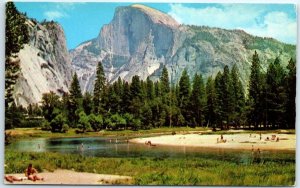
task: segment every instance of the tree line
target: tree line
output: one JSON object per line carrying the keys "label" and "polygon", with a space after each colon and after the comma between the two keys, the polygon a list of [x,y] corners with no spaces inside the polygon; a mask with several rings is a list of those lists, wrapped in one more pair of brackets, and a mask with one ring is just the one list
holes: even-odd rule
{"label": "tree line", "polygon": [[25,15],[19,13],[12,2],[7,2],[6,7],[6,55],[5,108],[6,114],[5,121],[6,129],[23,126],[40,126],[42,121],[43,129],[55,132],[66,132],[70,128],[76,128],[82,132],[89,131],[98,131],[104,129],[116,130],[130,129],[134,130],[155,128],[165,126],[171,127],[186,126],[194,127],[203,126],[225,129],[232,127],[265,128],[295,128],[296,62],[291,58],[287,67],[282,67],[278,57],[274,62],[270,63],[266,71],[263,71],[257,51],[253,54],[250,78],[245,90],[241,82],[237,66],[233,65],[231,69],[227,66],[214,77],[210,76],[205,80],[201,74],[195,74],[191,79],[185,68],[178,83],[170,83],[167,68],[163,67],[159,81],[152,81],[149,77],[144,81],[137,76],[133,76],[131,82],[126,82],[120,78],[115,82],[111,84],[107,82],[101,62],[97,65],[96,78],[93,92],[82,94],[76,72],[73,77],[69,92],[59,96],[52,92],[44,93],[40,104],[30,104],[26,109],[15,104],[12,96],[13,90],[20,68],[18,60],[13,58],[28,40],[28,35],[25,20]]}
{"label": "tree line", "polygon": [[195,74],[191,80],[186,69],[182,73],[180,80],[177,84],[170,83],[167,68],[163,67],[160,79],[154,82],[149,77],[144,81],[137,76],[133,76],[130,83],[125,81],[120,78],[115,82],[111,84],[107,82],[101,62],[97,65],[96,78],[93,93],[82,94],[76,72],[73,77],[69,92],[60,97],[53,92],[43,94],[41,105],[29,105],[31,115],[38,114],[44,116],[43,129],[55,132],[65,132],[70,128],[77,128],[79,132],[92,131],[98,131],[103,129],[116,130],[122,130],[129,129],[133,130],[157,128],[165,126],[172,127],[187,126],[191,127],[202,126],[224,129],[232,127],[263,129],[276,128],[295,128],[295,121],[296,69],[295,62],[291,59],[286,68],[282,67],[278,58],[270,65],[265,73],[261,67],[260,61],[256,51],[252,58],[252,63],[247,96],[241,82],[237,66],[235,64],[231,69],[227,66],[214,77],[210,76],[205,82],[201,74]]}

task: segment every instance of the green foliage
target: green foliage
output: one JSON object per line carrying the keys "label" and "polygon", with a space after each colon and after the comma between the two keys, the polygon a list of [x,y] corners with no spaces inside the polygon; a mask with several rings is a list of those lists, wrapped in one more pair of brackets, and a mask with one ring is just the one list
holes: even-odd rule
{"label": "green foliage", "polygon": [[291,58],[289,62],[287,67],[288,71],[286,79],[285,87],[286,89],[286,96],[287,98],[285,110],[286,114],[287,126],[290,128],[295,128],[296,118],[296,101],[295,103],[296,97],[296,62]]}
{"label": "green foliage", "polygon": [[91,127],[94,131],[98,131],[102,129],[103,129],[104,122],[103,121],[103,117],[101,115],[97,115],[97,116],[93,114],[90,114],[88,117],[90,125],[91,125]]}
{"label": "green foliage", "polygon": [[19,12],[16,8],[13,2],[6,2],[5,33],[5,109],[6,113],[5,120],[5,129],[9,129],[15,127],[13,126],[18,126],[19,122],[21,121],[18,112],[14,112],[14,106],[13,108],[14,102],[13,95],[14,87],[18,78],[20,70],[20,59],[16,58],[16,54],[23,48],[24,44],[28,43],[29,37],[27,26],[25,22],[27,18]]}
{"label": "green foliage", "polygon": [[64,132],[63,127],[63,125],[67,123],[67,118],[63,115],[65,114],[61,113],[58,109],[55,109],[54,112],[54,114],[57,114],[54,119],[50,122],[51,130],[53,132]]}
{"label": "green foliage", "polygon": [[206,119],[207,125],[214,125],[216,120],[216,99],[217,101],[216,94],[214,84],[214,79],[213,81],[212,77],[209,77],[206,83],[206,95],[207,99],[206,104]]}
{"label": "green foliage", "polygon": [[[266,107],[267,119],[266,121],[273,126],[277,126],[282,127],[285,123],[285,118],[284,114],[286,109],[285,106],[286,101],[285,80],[286,75],[284,70],[281,66],[278,58],[276,58],[274,62],[270,64],[266,75]],[[270,117],[272,118],[267,118]]]}
{"label": "green foliage", "polygon": [[248,119],[249,123],[252,123],[257,127],[259,123],[262,119],[262,114],[263,114],[262,110],[262,106],[261,106],[263,101],[261,101],[262,97],[261,95],[263,92],[263,86],[264,88],[263,81],[263,77],[260,68],[260,61],[257,53],[255,50],[255,52],[252,59],[251,72],[249,82],[249,91],[248,102],[250,106],[250,112],[248,115]]}
{"label": "green foliage", "polygon": [[164,95],[165,94],[170,92],[170,86],[168,72],[166,66],[164,66],[162,72],[160,79],[161,87],[161,91]]}
{"label": "green foliage", "polygon": [[193,117],[195,117],[195,123],[198,125],[202,126],[203,121],[204,117],[205,104],[206,100],[204,83],[201,75],[195,74],[193,82],[193,86],[190,99],[191,107],[190,109]]}
{"label": "green foliage", "polygon": [[70,92],[67,103],[68,118],[69,122],[76,125],[78,121],[79,118],[76,113],[76,110],[80,108],[81,107],[82,97],[81,89],[79,83],[78,78],[76,72],[73,76],[70,88]]}
{"label": "green foliage", "polygon": [[50,124],[46,119],[42,124],[42,130],[47,131],[51,131],[52,129],[51,125]]}
{"label": "green foliage", "polygon": [[55,117],[54,110],[56,108],[58,108],[59,104],[59,96],[54,93],[52,91],[48,93],[44,93],[42,97],[42,109],[43,115],[47,121],[51,122]]}
{"label": "green foliage", "polygon": [[91,114],[93,108],[93,104],[92,95],[90,93],[86,92],[83,97],[82,104],[83,109],[84,111],[87,115]]}
{"label": "green foliage", "polygon": [[83,133],[87,131],[90,131],[92,128],[89,120],[89,116],[86,115],[84,111],[80,111],[79,114],[79,121],[78,128],[81,129],[81,130]]}
{"label": "green foliage", "polygon": [[190,80],[186,70],[185,68],[180,79],[179,84],[179,100],[178,98],[179,105],[180,109],[181,107],[182,114],[186,120],[191,119],[190,116],[189,112],[189,108],[190,90]]}
{"label": "green foliage", "polygon": [[101,62],[99,62],[97,67],[95,84],[94,85],[93,99],[94,105],[94,110],[93,110],[95,114],[100,114],[104,112],[105,93],[106,81],[106,80],[103,67]]}

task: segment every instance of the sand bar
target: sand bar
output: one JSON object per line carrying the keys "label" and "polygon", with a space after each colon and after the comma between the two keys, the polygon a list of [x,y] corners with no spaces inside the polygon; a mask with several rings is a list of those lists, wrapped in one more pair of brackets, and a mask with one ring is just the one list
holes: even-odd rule
{"label": "sand bar", "polygon": [[[258,148],[262,150],[296,150],[296,134],[279,134],[275,133],[263,134],[261,135],[262,139],[260,139],[260,134],[246,134],[241,134],[227,134],[223,135],[223,139],[227,142],[220,142],[220,135],[206,134],[208,135],[202,134],[184,134],[168,135],[152,137],[131,139],[130,142],[135,143],[145,144],[145,142],[149,141],[158,148],[159,145],[170,146],[185,146],[198,147],[215,148],[242,149],[251,150],[252,148],[256,149]],[[276,139],[271,141],[272,135],[276,135]],[[279,141],[276,142],[277,137],[279,137]],[[266,140],[267,136],[269,139],[269,141]],[[219,142],[216,141],[219,139]]]}
{"label": "sand bar", "polygon": [[[63,184],[84,185],[105,185],[120,184],[125,185],[132,184],[132,178],[128,176],[110,175],[104,174],[100,174],[81,172],[76,172],[71,170],[67,170],[59,169],[52,172],[44,172],[37,174],[41,177],[45,178],[45,180],[43,181],[36,181],[34,182],[29,180],[17,181],[12,183],[15,184]],[[12,175],[16,177],[24,177],[24,174],[5,174],[8,175]],[[8,182],[5,179],[4,182],[6,184],[13,184]]]}

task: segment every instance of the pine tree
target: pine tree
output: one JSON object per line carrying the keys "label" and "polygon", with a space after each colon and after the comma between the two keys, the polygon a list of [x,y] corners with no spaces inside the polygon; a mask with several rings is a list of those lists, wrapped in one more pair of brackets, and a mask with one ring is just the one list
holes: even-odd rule
{"label": "pine tree", "polygon": [[205,89],[203,80],[201,75],[199,75],[196,73],[193,80],[193,87],[190,98],[191,106],[190,110],[192,110],[191,113],[193,114],[193,118],[195,118],[195,123],[196,123],[201,126],[202,126],[204,114],[205,104]]}
{"label": "pine tree", "polygon": [[222,82],[223,95],[222,106],[224,114],[223,115],[225,121],[226,119],[227,127],[231,120],[231,115],[233,112],[233,92],[232,83],[230,75],[230,72],[228,67],[227,64],[224,68],[224,70],[222,78]]}
{"label": "pine tree", "polygon": [[82,106],[84,111],[87,115],[91,114],[93,107],[92,95],[88,92],[87,92],[83,95]]}
{"label": "pine tree", "polygon": [[284,85],[285,77],[285,72],[283,68],[280,64],[279,58],[276,58],[274,62],[270,64],[267,72],[266,79],[266,83],[267,99],[266,97],[267,109],[268,117],[272,118],[268,118],[268,122],[273,126],[282,126],[285,122],[284,113],[286,109],[285,110],[286,100],[286,93]]}
{"label": "pine tree", "polygon": [[233,99],[232,103],[233,107],[232,118],[236,125],[240,124],[243,116],[243,113],[245,105],[245,98],[244,93],[243,86],[239,78],[239,73],[236,64],[232,67],[231,74],[231,75],[233,94]]}
{"label": "pine tree", "polygon": [[179,84],[179,106],[181,109],[183,117],[184,115],[185,120],[190,120],[189,108],[190,90],[190,80],[186,70],[185,68],[180,79]]}
{"label": "pine tree", "polygon": [[132,99],[137,98],[141,99],[142,95],[142,91],[141,82],[139,76],[136,75],[132,77],[132,81],[130,87],[131,100]]}
{"label": "pine tree", "polygon": [[93,99],[94,105],[94,110],[93,110],[95,114],[99,114],[104,113],[105,96],[106,80],[104,70],[101,62],[99,62],[97,67],[96,76],[94,87]]}
{"label": "pine tree", "polygon": [[149,77],[147,77],[146,83],[147,93],[146,91],[147,95],[147,99],[149,100],[153,100],[154,96],[155,96],[154,85],[152,79],[151,81]]}
{"label": "pine tree", "polygon": [[206,85],[206,94],[207,98],[206,109],[206,120],[208,125],[214,125],[216,121],[216,95],[215,91],[214,82],[211,76],[209,76]]}
{"label": "pine tree", "polygon": [[296,101],[295,103],[296,95],[296,62],[291,58],[287,66],[288,72],[286,79],[286,94],[287,98],[286,105],[286,114],[287,124],[288,128],[295,128],[296,118]]}
{"label": "pine tree", "polygon": [[219,125],[222,130],[223,126],[223,121],[225,117],[224,117],[223,100],[224,95],[222,85],[222,73],[219,71],[216,76],[215,79],[214,83],[215,87],[215,93],[216,97],[215,104],[215,111],[216,123],[218,127]]}
{"label": "pine tree", "polygon": [[166,67],[167,66],[164,66],[162,72],[162,74],[160,78],[161,87],[161,91],[163,95],[169,93],[170,91],[170,85],[169,80],[168,71]]}
{"label": "pine tree", "polygon": [[122,113],[126,113],[129,112],[129,108],[131,100],[131,94],[130,87],[129,83],[124,81],[123,84],[123,88],[122,103],[121,107],[122,109]]}
{"label": "pine tree", "polygon": [[68,118],[69,122],[75,123],[72,125],[77,125],[79,118],[76,114],[76,110],[77,110],[81,107],[82,97],[81,89],[79,83],[78,78],[76,72],[73,76],[71,84],[69,91],[70,91],[69,99],[68,112]]}
{"label": "pine tree", "polygon": [[262,73],[261,75],[260,66],[260,61],[257,53],[256,50],[252,58],[251,72],[249,82],[249,90],[248,103],[250,106],[250,112],[248,116],[248,120],[249,122],[254,124],[255,127],[258,127],[258,125],[261,121],[263,112],[262,113],[261,101],[263,90],[262,85],[263,87]]}
{"label": "pine tree", "polygon": [[13,2],[6,2],[6,9],[5,32],[5,114],[6,112],[5,119],[5,129],[12,128],[14,127],[8,122],[14,122],[13,118],[18,116],[16,109],[15,111],[15,106],[13,97],[13,93],[16,82],[19,76],[20,70],[20,64],[19,66],[20,61],[16,54],[23,48],[24,44],[28,43],[29,39],[28,29],[26,23],[26,17],[19,12],[16,8]]}

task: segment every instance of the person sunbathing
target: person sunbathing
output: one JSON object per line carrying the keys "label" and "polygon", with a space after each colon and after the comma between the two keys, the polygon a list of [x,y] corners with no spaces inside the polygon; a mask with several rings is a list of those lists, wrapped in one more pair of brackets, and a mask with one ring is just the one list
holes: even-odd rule
{"label": "person sunbathing", "polygon": [[15,181],[22,181],[23,179],[24,178],[19,178],[14,176],[8,175],[4,177],[6,181],[11,182],[9,183],[13,183]]}
{"label": "person sunbathing", "polygon": [[33,169],[32,164],[29,164],[27,169],[25,171],[25,175],[28,179],[33,181],[40,180],[44,180],[44,178],[41,178],[37,176],[38,171],[34,168]]}

